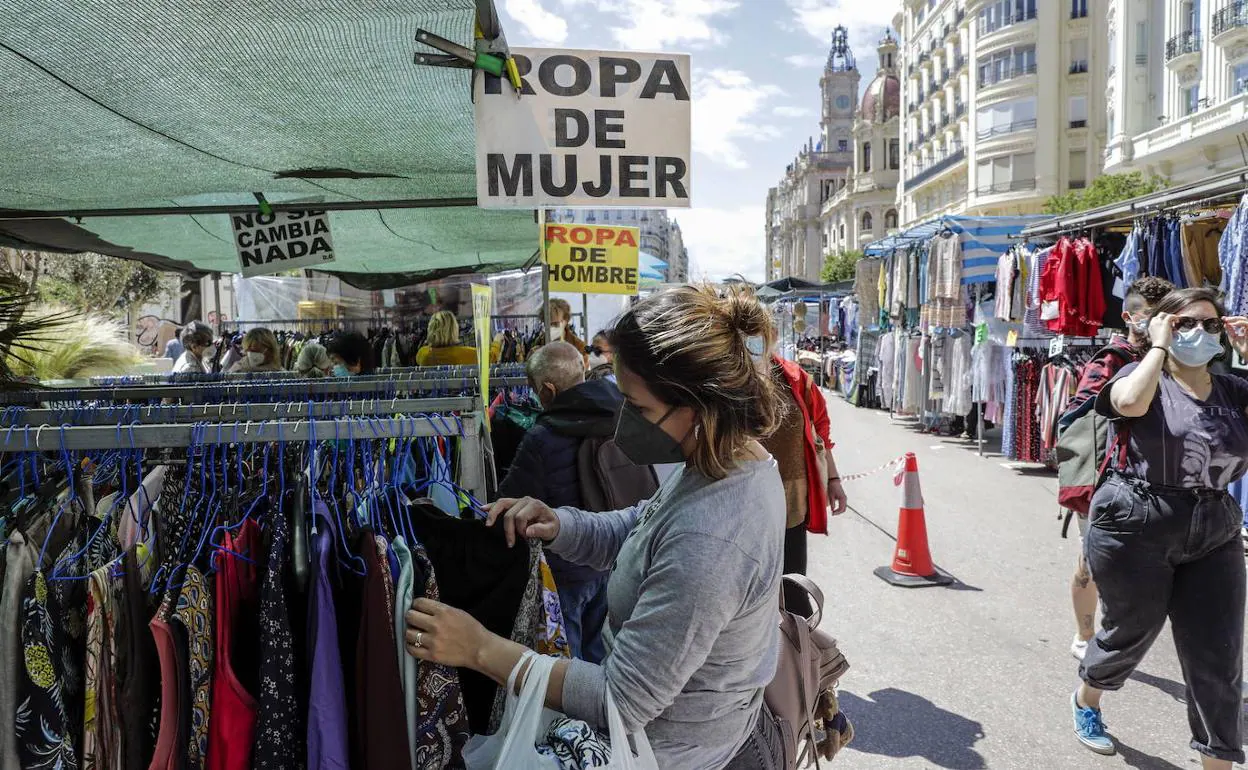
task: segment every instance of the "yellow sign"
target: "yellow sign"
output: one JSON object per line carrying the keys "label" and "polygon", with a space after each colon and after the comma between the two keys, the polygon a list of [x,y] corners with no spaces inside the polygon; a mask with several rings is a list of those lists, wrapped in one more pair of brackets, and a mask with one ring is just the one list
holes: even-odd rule
{"label": "yellow sign", "polygon": [[[478,362],[480,390],[484,409],[488,409],[490,396],[489,385],[491,344],[492,286],[472,284],[472,300],[475,338]],[[489,421],[483,414],[483,421],[488,432]]]}
{"label": "yellow sign", "polygon": [[639,274],[639,229],[632,227],[616,227],[574,224],[547,224],[545,228],[544,257],[549,269],[549,291],[572,293],[634,295],[638,294]]}

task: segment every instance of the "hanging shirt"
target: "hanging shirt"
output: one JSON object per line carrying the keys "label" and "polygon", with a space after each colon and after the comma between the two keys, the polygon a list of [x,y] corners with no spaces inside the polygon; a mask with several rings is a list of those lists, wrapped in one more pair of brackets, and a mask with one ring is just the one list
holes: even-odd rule
{"label": "hanging shirt", "polygon": [[370,530],[365,530],[359,538],[360,555],[366,563],[363,595],[359,598],[362,608],[358,632],[357,659],[344,664],[355,664],[357,693],[354,716],[360,741],[361,770],[412,770],[407,730],[406,711],[399,663],[392,654],[395,622],[394,599],[388,564],[383,560],[385,543],[380,548]]}
{"label": "hanging shirt", "polygon": [[411,767],[418,768],[423,766],[416,763],[416,742],[419,714],[417,702],[417,677],[418,659],[407,652],[405,639],[406,625],[405,614],[411,608],[415,598],[414,584],[416,576],[411,552],[408,548],[404,537],[400,535],[391,542],[399,564],[399,572],[395,587],[394,637],[400,673],[401,685],[404,697],[404,716]]}
{"label": "hanging shirt", "polygon": [[334,602],[332,576],[336,567],[334,559],[336,530],[324,501],[315,500],[313,513],[317,533],[313,536],[314,564],[314,580],[308,620],[308,632],[311,663],[307,742],[308,770],[348,770],[350,766],[348,743],[348,722],[343,673],[338,638],[337,615]]}
{"label": "hanging shirt", "polygon": [[287,604],[285,580],[287,566],[290,561],[289,521],[284,510],[271,510],[267,520],[269,545],[259,596],[260,623],[259,634],[260,660],[257,720],[252,768],[277,770],[296,767],[306,732],[297,700],[295,651],[290,609]]}
{"label": "hanging shirt", "polygon": [[1214,217],[1181,223],[1182,258],[1188,285],[1193,287],[1220,286],[1222,282],[1222,269],[1218,259],[1218,245],[1226,224],[1225,220]]}
{"label": "hanging shirt", "polygon": [[263,561],[260,545],[260,530],[254,520],[248,518],[236,536],[228,531],[225,535],[222,548],[216,552],[216,640],[207,767],[211,770],[250,770],[258,706],[254,693],[258,670],[259,577],[257,563]]}
{"label": "hanging shirt", "polygon": [[187,745],[188,768],[203,768],[208,754],[213,665],[215,649],[212,594],[209,590],[207,580],[194,565],[186,567],[173,616],[173,622],[180,627],[187,640],[188,668],[190,691],[190,732]]}
{"label": "hanging shirt", "polygon": [[1122,277],[1114,285],[1113,292],[1115,296],[1125,300],[1127,291],[1138,278],[1140,271],[1139,249],[1142,236],[1140,229],[1136,226],[1127,237],[1126,242],[1114,264]]}
{"label": "hanging shirt", "polygon": [[1219,260],[1223,273],[1222,291],[1224,292],[1228,311],[1231,315],[1243,315],[1248,312],[1248,195],[1245,195],[1227,223],[1219,242]]}

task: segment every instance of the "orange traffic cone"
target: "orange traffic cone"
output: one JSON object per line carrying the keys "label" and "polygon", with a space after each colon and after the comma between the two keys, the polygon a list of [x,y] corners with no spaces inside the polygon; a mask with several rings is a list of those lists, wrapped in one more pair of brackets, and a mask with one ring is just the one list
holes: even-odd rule
{"label": "orange traffic cone", "polygon": [[878,567],[874,572],[880,578],[893,585],[904,587],[916,587],[946,585],[953,583],[952,577],[940,571],[934,566],[929,548],[916,457],[912,452],[905,455],[905,466],[897,481],[902,490],[897,543],[891,566]]}

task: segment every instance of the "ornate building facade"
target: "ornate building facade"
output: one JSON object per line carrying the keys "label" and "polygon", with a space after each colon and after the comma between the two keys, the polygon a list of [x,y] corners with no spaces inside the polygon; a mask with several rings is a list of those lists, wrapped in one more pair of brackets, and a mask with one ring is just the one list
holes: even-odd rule
{"label": "ornate building facade", "polygon": [[812,137],[789,165],[781,182],[768,191],[766,203],[766,257],[765,274],[768,280],[791,276],[818,282],[825,255],[830,248],[822,219],[824,207],[828,200],[846,184],[847,176],[854,166],[854,127],[860,77],[854,57],[848,43],[848,30],[839,26],[833,33],[832,44],[821,80],[821,135],[817,143]]}
{"label": "ornate building facade", "polygon": [[853,165],[842,178],[834,180],[834,189],[823,204],[821,218],[825,251],[836,253],[861,249],[870,242],[897,230],[899,222],[896,194],[902,162],[900,143],[900,112],[899,45],[892,32],[886,32],[878,47],[878,68],[876,76],[867,87],[853,119],[850,140],[854,156]]}

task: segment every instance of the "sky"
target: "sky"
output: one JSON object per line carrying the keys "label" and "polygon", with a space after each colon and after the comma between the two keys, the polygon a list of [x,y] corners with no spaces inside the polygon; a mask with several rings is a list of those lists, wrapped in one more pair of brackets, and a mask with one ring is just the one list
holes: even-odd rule
{"label": "sky", "polygon": [[832,31],[838,24],[848,27],[864,89],[877,71],[875,46],[900,6],[899,0],[496,0],[510,45],[690,53],[693,72],[693,208],[669,211],[681,226],[690,255],[692,279],[719,279],[739,274],[757,281],[765,275],[764,209],[768,188],[777,184],[801,147],[819,132],[819,79],[827,58]]}

